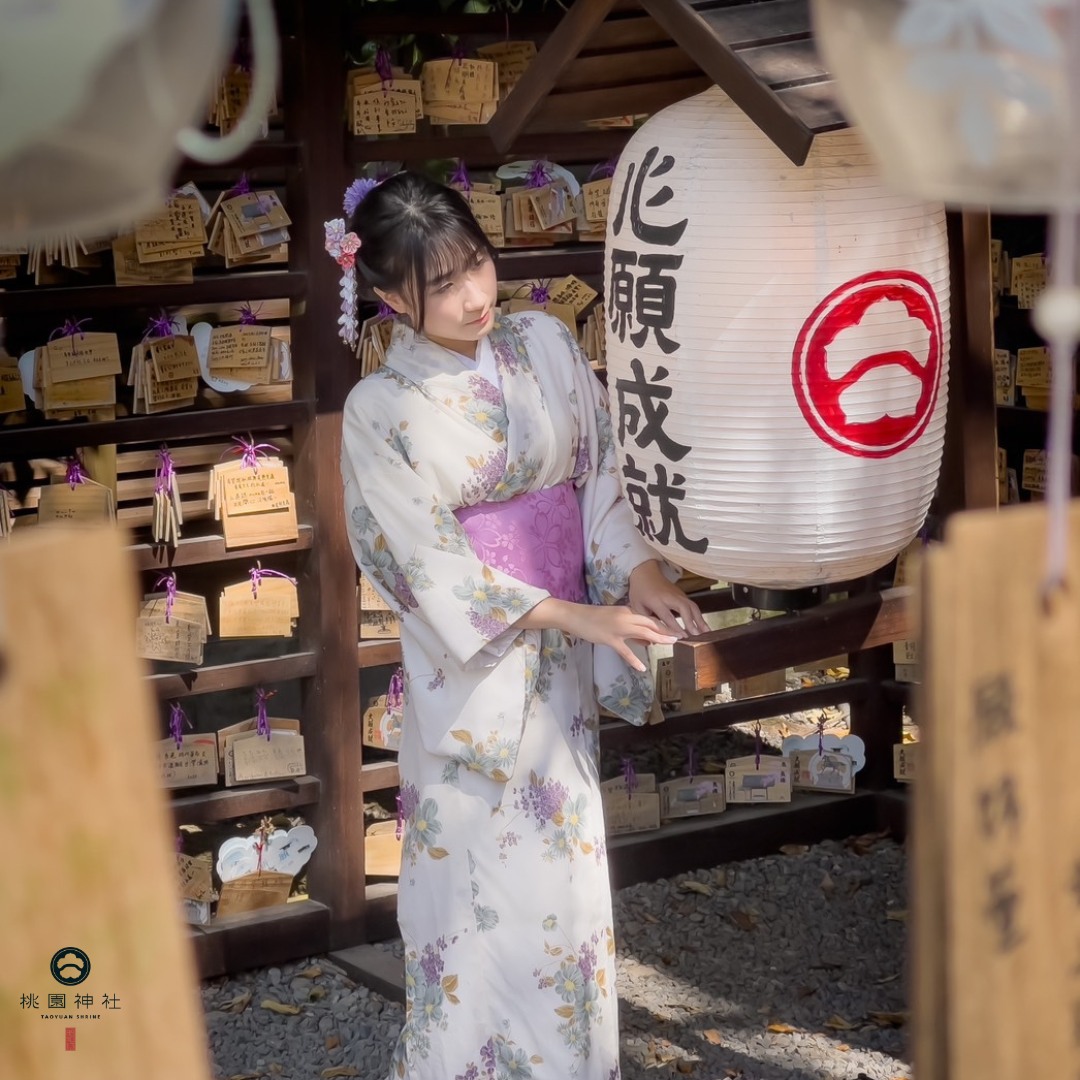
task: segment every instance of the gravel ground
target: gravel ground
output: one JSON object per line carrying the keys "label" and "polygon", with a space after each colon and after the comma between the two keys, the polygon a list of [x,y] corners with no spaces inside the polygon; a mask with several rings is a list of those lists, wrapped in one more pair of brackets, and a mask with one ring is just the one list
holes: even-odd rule
{"label": "gravel ground", "polygon": [[[688,1075],[703,1080],[887,1080],[912,1076],[906,1053],[904,963],[906,940],[905,856],[901,846],[874,836],[788,849],[785,853],[626,888],[615,897],[624,1080],[651,1080]],[[357,985],[324,957],[204,983],[203,997],[217,1080],[314,1080],[340,1077],[385,1080],[391,1050],[403,1018],[403,1008]],[[400,955],[400,941],[382,945]]]}

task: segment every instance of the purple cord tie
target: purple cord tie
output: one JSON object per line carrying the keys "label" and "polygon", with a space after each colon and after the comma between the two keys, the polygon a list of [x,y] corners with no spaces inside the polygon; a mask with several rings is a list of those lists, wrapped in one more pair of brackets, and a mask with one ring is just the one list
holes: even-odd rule
{"label": "purple cord tie", "polygon": [[761,751],[762,742],[761,737],[761,729],[760,722],[755,725],[755,769],[760,769]]}
{"label": "purple cord tie", "polygon": [[402,838],[403,832],[403,803],[400,791],[396,796],[396,820],[395,837],[399,842]]}
{"label": "purple cord tie", "polygon": [[377,317],[379,321],[395,318],[398,313],[384,301],[380,301],[378,308]]}
{"label": "purple cord tie", "polygon": [[529,299],[533,303],[542,305],[550,302],[550,292],[548,284],[538,282],[531,287]]}
{"label": "purple cord tie", "polygon": [[182,746],[183,738],[183,730],[186,723],[188,728],[193,728],[193,724],[187,716],[180,702],[173,702],[170,707],[170,719],[169,723],[170,733],[178,749]]}
{"label": "purple cord tie", "polygon": [[238,309],[239,323],[246,326],[258,324],[258,311],[252,309],[250,303],[246,302]]}
{"label": "purple cord tie", "polygon": [[177,585],[175,571],[166,575],[159,577],[155,583],[155,589],[164,585],[166,594],[165,615],[165,623],[170,623],[177,592]]}
{"label": "purple cord tie", "polygon": [[84,324],[93,320],[88,317],[79,320],[67,319],[61,327],[56,328],[51,332],[48,340],[51,341],[58,337],[66,337],[78,335],[82,337],[86,335],[82,328]]}
{"label": "purple cord tie", "polygon": [[636,772],[632,759],[626,756],[623,760],[623,774],[626,784],[628,796],[628,801],[632,798],[633,792],[637,789],[638,783]]}
{"label": "purple cord tie", "polygon": [[246,440],[239,436],[233,436],[232,440],[240,445],[225,451],[222,457],[228,453],[241,454],[243,466],[254,470],[258,469],[259,458],[266,456],[261,452],[268,449],[278,453],[278,447],[268,443],[255,443],[249,434]]}
{"label": "purple cord tie", "polygon": [[694,745],[692,743],[688,749],[688,768],[689,778],[692,783],[696,770],[696,754]]}
{"label": "purple cord tie", "polygon": [[527,176],[525,187],[531,189],[543,188],[552,182],[552,178],[549,168],[549,163],[545,161],[539,160],[534,162]]}
{"label": "purple cord tie", "polygon": [[173,478],[175,470],[173,460],[167,446],[163,444],[157,453],[158,457],[158,464],[155,476],[155,495],[171,491]]}
{"label": "purple cord tie", "polygon": [[389,684],[386,697],[386,707],[388,711],[393,712],[402,711],[404,702],[403,696],[404,690],[403,668],[399,666],[392,675]]}
{"label": "purple cord tie", "polygon": [[586,182],[590,182],[594,180],[605,179],[613,177],[617,167],[618,157],[614,157],[603,163],[598,164],[592,169],[587,178]]}
{"label": "purple cord tie", "polygon": [[258,589],[262,579],[266,577],[274,577],[281,578],[290,582],[294,585],[297,585],[296,579],[286,574],[270,569],[263,570],[260,563],[250,569],[249,574],[252,584],[253,597],[258,600]]}
{"label": "purple cord tie", "polygon": [[458,159],[457,165],[450,179],[451,184],[460,185],[464,191],[471,191],[472,187],[471,180],[463,159]]}
{"label": "purple cord tie", "polygon": [[68,483],[72,490],[77,486],[87,481],[87,475],[77,457],[69,460],[66,467],[65,481]]}
{"label": "purple cord tie", "polygon": [[267,701],[277,693],[277,691],[268,692],[260,688],[256,692],[257,709],[256,728],[258,735],[263,736],[270,742],[271,732],[267,709]]}
{"label": "purple cord tie", "polygon": [[163,338],[172,336],[179,330],[180,326],[176,319],[162,310],[157,317],[151,319],[141,339],[145,341],[149,338]]}
{"label": "purple cord tie", "polygon": [[240,178],[235,185],[227,190],[223,199],[230,199],[239,196],[251,193],[251,188],[249,180],[246,173],[242,173]]}
{"label": "purple cord tie", "polygon": [[393,81],[393,67],[391,54],[383,45],[377,49],[374,64],[375,69],[382,83],[382,88],[385,92]]}

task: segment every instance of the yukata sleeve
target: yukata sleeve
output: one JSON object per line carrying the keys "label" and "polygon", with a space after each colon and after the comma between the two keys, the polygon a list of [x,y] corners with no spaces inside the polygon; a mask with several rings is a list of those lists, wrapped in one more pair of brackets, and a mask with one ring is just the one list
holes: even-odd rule
{"label": "yukata sleeve", "polygon": [[387,441],[353,396],[346,404],[343,421],[342,468],[345,508],[350,543],[357,563],[378,593],[398,612],[404,626],[421,622],[450,656],[465,669],[493,666],[510,648],[521,631],[511,625],[550,593],[519,581],[483,563],[472,550],[468,538],[444,497],[416,472],[402,446]]}

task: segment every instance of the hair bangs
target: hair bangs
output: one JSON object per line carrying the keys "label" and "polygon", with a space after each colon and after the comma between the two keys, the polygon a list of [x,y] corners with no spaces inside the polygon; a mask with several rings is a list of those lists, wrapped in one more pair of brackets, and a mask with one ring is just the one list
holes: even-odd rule
{"label": "hair bangs", "polygon": [[446,229],[429,238],[424,258],[424,281],[427,290],[466,272],[476,263],[478,255],[487,255],[487,251],[473,236],[458,229]]}

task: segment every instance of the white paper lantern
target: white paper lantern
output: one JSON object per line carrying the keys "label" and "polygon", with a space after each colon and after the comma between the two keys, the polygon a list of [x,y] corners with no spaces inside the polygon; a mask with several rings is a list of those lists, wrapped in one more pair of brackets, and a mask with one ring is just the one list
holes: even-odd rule
{"label": "white paper lantern", "polygon": [[623,485],[642,532],[659,552],[695,573],[763,589],[798,589],[858,577],[885,565],[919,532],[935,490],[944,438],[949,340],[949,268],[944,209],[887,190],[866,148],[852,130],[819,135],[804,166],[794,166],[723,92],[715,88],[662,111],[637,131],[621,157],[611,190],[606,259],[608,379]]}

